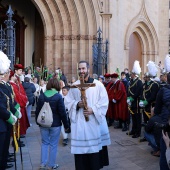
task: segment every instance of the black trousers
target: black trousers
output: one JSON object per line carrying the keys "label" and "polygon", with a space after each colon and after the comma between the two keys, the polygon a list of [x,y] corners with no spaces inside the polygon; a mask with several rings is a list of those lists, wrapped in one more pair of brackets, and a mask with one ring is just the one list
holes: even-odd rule
{"label": "black trousers", "polygon": [[137,112],[139,113],[135,113],[135,111],[133,115],[132,113],[132,133],[139,135],[140,135],[141,131],[141,113]]}
{"label": "black trousers", "polygon": [[7,137],[7,132],[0,132],[0,170],[5,170],[5,169],[7,162],[6,158],[4,156],[7,154],[5,153],[6,151],[8,155],[8,150],[6,150],[5,145],[5,144]]}

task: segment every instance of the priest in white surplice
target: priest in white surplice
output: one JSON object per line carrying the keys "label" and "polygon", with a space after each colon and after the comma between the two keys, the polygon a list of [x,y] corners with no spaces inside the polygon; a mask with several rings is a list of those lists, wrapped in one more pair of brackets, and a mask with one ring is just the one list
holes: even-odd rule
{"label": "priest in white surplice", "polygon": [[[80,75],[84,74],[85,83],[94,83],[97,85],[94,87],[90,87],[86,90],[86,94],[88,110],[84,110],[84,105],[81,99],[81,94],[79,88],[71,88],[65,100],[65,104],[69,111],[70,118],[71,122],[71,153],[75,155],[75,164],[76,170],[100,170],[103,166],[107,166],[109,163],[107,148],[107,145],[110,145],[110,137],[108,128],[105,117],[108,106],[108,96],[105,88],[102,83],[94,79],[89,77],[89,66],[88,62],[84,61],[80,61],[78,69]],[[86,121],[84,115],[89,115],[89,121]],[[79,80],[74,83],[74,85],[81,84]]]}

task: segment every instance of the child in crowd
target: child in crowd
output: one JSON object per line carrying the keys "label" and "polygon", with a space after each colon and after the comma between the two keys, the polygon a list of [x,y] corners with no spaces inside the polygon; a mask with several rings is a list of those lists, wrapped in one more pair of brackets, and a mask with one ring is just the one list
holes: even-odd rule
{"label": "child in crowd", "polygon": [[[68,145],[68,133],[65,133],[63,125],[62,126],[61,131],[63,138],[63,144],[64,146]],[[64,101],[64,99],[67,95],[69,90],[69,87],[68,86],[64,86],[62,89],[63,99]],[[68,109],[66,108],[67,117],[69,121],[70,122],[69,118]]]}

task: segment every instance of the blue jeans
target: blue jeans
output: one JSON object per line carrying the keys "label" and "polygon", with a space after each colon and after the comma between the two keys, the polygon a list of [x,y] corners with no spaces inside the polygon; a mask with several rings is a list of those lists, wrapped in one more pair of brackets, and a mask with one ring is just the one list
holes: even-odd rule
{"label": "blue jeans", "polygon": [[166,159],[166,154],[165,156],[166,150],[166,146],[164,141],[162,137],[161,136],[160,147],[160,152],[161,150],[160,157],[160,163],[159,161],[160,165],[160,170],[169,170],[169,169]]}
{"label": "blue jeans", "polygon": [[32,105],[28,105],[26,109],[29,122],[30,124],[31,122],[30,123],[31,120],[31,113]]}
{"label": "blue jeans", "polygon": [[144,132],[144,135],[146,139],[149,143],[151,147],[152,147],[154,151],[158,151],[159,149],[157,145],[155,140],[154,135],[146,132]]}
{"label": "blue jeans", "polygon": [[61,130],[61,126],[57,127],[52,127],[48,128],[40,127],[41,139],[42,140],[41,147],[41,165],[50,167],[50,168],[54,166],[55,164],[57,152],[58,143],[60,135]]}

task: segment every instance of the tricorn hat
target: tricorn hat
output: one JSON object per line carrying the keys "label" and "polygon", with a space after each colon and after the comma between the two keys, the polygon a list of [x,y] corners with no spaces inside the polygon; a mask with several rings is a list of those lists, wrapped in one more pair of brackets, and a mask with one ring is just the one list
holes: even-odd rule
{"label": "tricorn hat", "polygon": [[23,69],[25,68],[21,65],[23,64],[15,64],[14,67],[15,70]]}

